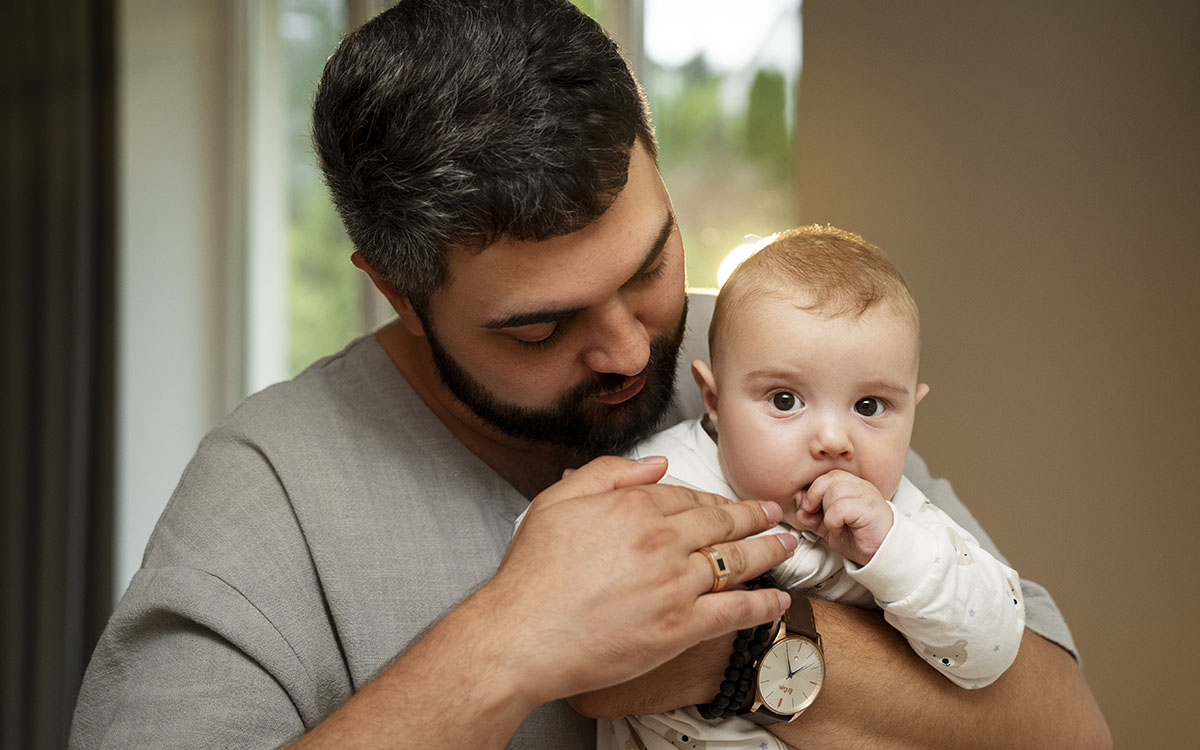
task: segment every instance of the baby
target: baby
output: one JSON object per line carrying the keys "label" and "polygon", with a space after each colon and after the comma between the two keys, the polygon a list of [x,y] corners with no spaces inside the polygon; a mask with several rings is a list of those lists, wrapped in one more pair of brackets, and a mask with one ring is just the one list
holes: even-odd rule
{"label": "baby", "polygon": [[[794,556],[771,572],[778,585],[821,598],[882,608],[885,619],[904,635],[915,652],[957,685],[970,689],[989,685],[1014,661],[1025,624],[1017,574],[980,548],[976,540],[924,497],[903,475],[916,407],[930,389],[918,381],[919,323],[917,307],[903,279],[882,252],[854,234],[830,227],[811,226],[788,231],[763,240],[761,249],[738,267],[719,293],[709,333],[711,367],[697,360],[692,369],[702,393],[707,417],[679,424],[648,439],[633,451],[633,457],[666,455],[669,478],[732,498],[777,502],[784,510],[784,523],[801,540]],[[787,748],[762,727],[739,717],[708,722],[692,707],[655,715],[599,722],[598,749],[607,750],[722,747]]]}

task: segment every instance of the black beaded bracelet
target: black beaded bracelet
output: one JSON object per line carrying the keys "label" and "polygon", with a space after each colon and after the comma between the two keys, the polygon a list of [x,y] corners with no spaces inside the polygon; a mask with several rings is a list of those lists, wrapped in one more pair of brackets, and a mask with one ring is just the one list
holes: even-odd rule
{"label": "black beaded bracelet", "polygon": [[[754,673],[759,660],[770,644],[777,622],[771,621],[752,628],[737,631],[729,663],[717,693],[710,703],[696,705],[700,716],[707,720],[723,719],[738,715],[742,710],[753,689]],[[747,582],[746,587],[752,589],[777,586],[769,572]]]}

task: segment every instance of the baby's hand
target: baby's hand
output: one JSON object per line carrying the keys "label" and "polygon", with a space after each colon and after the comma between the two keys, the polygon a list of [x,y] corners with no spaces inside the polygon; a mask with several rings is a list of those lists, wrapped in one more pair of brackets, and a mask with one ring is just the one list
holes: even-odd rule
{"label": "baby's hand", "polygon": [[843,557],[860,565],[866,565],[878,550],[892,526],[893,518],[891,510],[877,488],[868,481],[842,470],[834,470],[820,476],[814,481],[797,506],[796,521],[799,528],[811,530],[825,539],[831,548]]}

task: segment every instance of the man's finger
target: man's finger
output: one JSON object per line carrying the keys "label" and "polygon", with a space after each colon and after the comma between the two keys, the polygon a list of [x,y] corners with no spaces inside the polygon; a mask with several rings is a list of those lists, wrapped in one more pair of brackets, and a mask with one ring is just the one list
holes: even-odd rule
{"label": "man's finger", "polygon": [[736,504],[730,499],[689,486],[673,485],[663,483],[657,485],[653,490],[652,497],[658,510],[665,516],[675,516],[699,509],[726,507],[732,507]]}
{"label": "man's finger", "polygon": [[658,456],[635,460],[614,456],[602,456],[585,464],[539,494],[535,501],[542,505],[546,505],[576,497],[600,494],[622,488],[656,483],[663,475],[667,466],[667,459]]}
{"label": "man's finger", "polygon": [[775,502],[744,501],[743,502],[693,508],[677,514],[675,518],[680,525],[682,541],[687,549],[695,549],[741,539],[766,530],[782,519],[782,509]]}
{"label": "man's finger", "polygon": [[693,635],[696,641],[707,640],[735,630],[753,627],[780,618],[790,605],[791,599],[787,593],[776,589],[728,591],[700,597],[695,605],[693,622],[696,629]]}
{"label": "man's finger", "polygon": [[717,561],[706,550],[693,553],[689,562],[696,581],[695,590],[700,594],[711,592],[716,582],[719,569],[723,568],[727,577],[724,587],[734,587],[761,574],[786,560],[797,547],[798,539],[788,531],[774,534],[766,534],[739,541],[715,545],[709,548],[717,554]]}

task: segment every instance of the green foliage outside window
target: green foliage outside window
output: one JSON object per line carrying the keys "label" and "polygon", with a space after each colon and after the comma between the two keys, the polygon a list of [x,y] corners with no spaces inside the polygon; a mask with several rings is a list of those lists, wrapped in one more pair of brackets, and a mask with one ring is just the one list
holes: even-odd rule
{"label": "green foliage outside window", "polygon": [[716,287],[716,267],[733,248],[743,243],[746,234],[764,235],[790,227],[797,214],[793,190],[794,152],[786,104],[788,99],[784,75],[769,69],[757,70],[744,101],[731,106],[722,98],[727,76],[711,71],[701,56],[680,67],[669,68],[651,63],[645,77],[659,145],[659,164],[673,200],[687,252],[689,285],[703,287]]}
{"label": "green foliage outside window", "polygon": [[603,11],[604,0],[573,0],[574,5],[588,15],[602,24],[604,23],[604,19],[602,15]]}
{"label": "green foliage outside window", "polygon": [[297,373],[318,358],[337,351],[362,331],[362,274],[349,262],[353,246],[345,233],[317,165],[310,137],[313,96],[325,61],[341,37],[346,24],[343,4],[319,0],[284,0],[280,3],[281,27],[290,23],[294,32],[285,35],[285,74],[287,89],[289,227],[288,239],[288,375]]}
{"label": "green foliage outside window", "polygon": [[297,373],[320,357],[337,351],[362,331],[362,300],[363,286],[360,273],[349,261],[353,248],[332,205],[327,191],[320,182],[298,194],[288,236],[290,277],[289,282],[288,319],[290,338],[288,369],[290,374]]}

